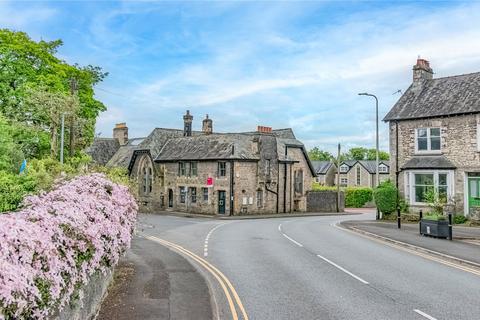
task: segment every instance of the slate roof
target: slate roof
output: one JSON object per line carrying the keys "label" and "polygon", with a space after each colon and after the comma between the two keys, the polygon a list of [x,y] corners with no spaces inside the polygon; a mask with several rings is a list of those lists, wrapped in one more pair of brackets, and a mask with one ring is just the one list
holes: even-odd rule
{"label": "slate roof", "polygon": [[122,167],[127,168],[129,164],[134,151],[140,149],[141,149],[141,144],[146,138],[132,138],[134,139],[129,139],[127,144],[120,147],[118,150],[111,158],[106,164],[107,167]]}
{"label": "slate roof", "polygon": [[416,156],[407,161],[402,167],[402,169],[454,169],[457,167],[453,163],[449,161],[446,157],[442,155],[436,156]]}
{"label": "slate roof", "polygon": [[425,80],[419,85],[411,85],[385,117],[383,121],[415,119],[472,113],[480,113],[480,72],[469,74],[440,78],[429,80]]}
{"label": "slate roof", "polygon": [[319,174],[326,174],[328,170],[333,164],[331,161],[322,161],[314,160],[316,161],[311,161],[316,173]]}
{"label": "slate roof", "polygon": [[102,138],[96,137],[91,146],[86,149],[85,152],[90,155],[95,163],[102,165],[106,165],[106,164],[120,148],[120,145],[117,139],[111,138]]}
{"label": "slate roof", "polygon": [[235,159],[250,160],[259,160],[259,156],[254,152],[253,141],[254,136],[249,134],[243,134],[217,134],[203,135],[170,139],[161,150],[155,160],[162,162],[185,160],[231,160]]}
{"label": "slate roof", "polygon": [[[139,146],[140,149],[150,150],[153,160],[157,157],[163,147],[169,139],[179,138],[183,137],[183,130],[177,129],[155,128],[145,139]],[[193,131],[192,136],[203,135],[202,131]]]}
{"label": "slate roof", "polygon": [[[364,166],[367,171],[372,174],[375,174],[376,172],[376,160],[360,160],[359,163]],[[390,167],[390,165],[389,161],[384,160],[380,160],[379,163],[379,164],[383,164],[389,167]],[[386,172],[379,172],[382,174],[386,174]]]}

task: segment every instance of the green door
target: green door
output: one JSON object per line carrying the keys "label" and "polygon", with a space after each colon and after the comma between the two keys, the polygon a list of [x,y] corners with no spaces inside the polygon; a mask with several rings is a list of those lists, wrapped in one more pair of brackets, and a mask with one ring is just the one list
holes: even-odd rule
{"label": "green door", "polygon": [[480,208],[480,177],[477,177],[473,178],[468,178],[468,198],[469,212],[470,212],[475,208]]}

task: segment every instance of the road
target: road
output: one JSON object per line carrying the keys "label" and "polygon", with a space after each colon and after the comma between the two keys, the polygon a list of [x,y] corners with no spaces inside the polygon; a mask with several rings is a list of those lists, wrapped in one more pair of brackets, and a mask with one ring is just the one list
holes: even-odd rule
{"label": "road", "polygon": [[297,319],[439,319],[480,319],[480,275],[458,269],[378,242],[339,228],[336,224],[341,220],[372,219],[372,215],[305,217],[224,221],[220,220],[157,215],[140,215],[138,233],[187,256],[205,277],[212,293],[218,319],[258,319],[262,320]]}

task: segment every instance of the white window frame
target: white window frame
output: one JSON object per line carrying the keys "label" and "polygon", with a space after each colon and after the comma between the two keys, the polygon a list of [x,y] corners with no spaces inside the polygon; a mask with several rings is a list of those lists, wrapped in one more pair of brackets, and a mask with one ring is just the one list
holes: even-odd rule
{"label": "white window frame", "polygon": [[379,173],[388,173],[388,166],[384,165],[385,164],[380,164],[379,167]]}
{"label": "white window frame", "polygon": [[433,174],[434,180],[434,188],[438,191],[439,174],[447,174],[447,200],[453,198],[455,190],[454,189],[454,170],[410,170],[405,172],[406,173],[405,182],[405,195],[408,195],[408,202],[412,205],[425,206],[428,204],[424,202],[415,202],[415,174]]}
{"label": "white window frame", "polygon": [[348,178],[340,178],[340,185],[348,185]]}
{"label": "white window frame", "polygon": [[361,169],[359,165],[356,168],[356,185],[359,186],[361,185]]}
{"label": "white window frame", "polygon": [[[418,154],[441,154],[442,152],[442,132],[441,127],[421,127],[415,129],[415,153]],[[432,150],[431,147],[431,129],[439,129],[440,133],[440,149],[438,150]],[[418,145],[418,137],[419,139],[418,132],[420,130],[427,130],[427,150],[419,150]]]}
{"label": "white window frame", "polygon": [[340,165],[340,173],[344,173],[348,172],[349,168],[349,166],[345,164],[341,164],[343,165]]}

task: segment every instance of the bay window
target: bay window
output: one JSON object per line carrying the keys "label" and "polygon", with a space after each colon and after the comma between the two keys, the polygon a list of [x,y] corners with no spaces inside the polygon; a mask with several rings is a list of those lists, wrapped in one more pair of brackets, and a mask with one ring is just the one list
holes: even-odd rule
{"label": "bay window", "polygon": [[453,171],[442,171],[434,170],[432,171],[414,171],[406,172],[405,187],[405,195],[410,204],[425,204],[427,201],[427,197],[428,193],[434,192],[437,197],[449,200],[453,194]]}

